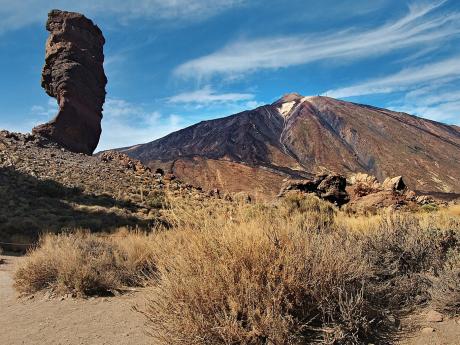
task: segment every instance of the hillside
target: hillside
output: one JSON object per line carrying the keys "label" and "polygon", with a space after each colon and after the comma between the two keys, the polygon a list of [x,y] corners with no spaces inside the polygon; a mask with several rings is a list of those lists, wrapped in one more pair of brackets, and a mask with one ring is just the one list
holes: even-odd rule
{"label": "hillside", "polygon": [[0,241],[4,249],[24,250],[29,243],[34,243],[42,232],[58,232],[75,229],[110,232],[125,227],[148,229],[162,222],[161,210],[164,203],[164,192],[166,188],[176,193],[184,193],[192,190],[181,186],[179,181],[170,181],[157,174],[153,173],[139,162],[128,157],[114,152],[108,152],[99,157],[74,153],[64,149],[50,141],[38,136],[0,131],[0,199],[4,201],[0,202]]}
{"label": "hillside", "polygon": [[306,97],[296,94],[289,94],[274,103],[223,118],[208,121],[204,121],[149,143],[118,150],[150,166],[166,168],[186,182],[202,186],[208,189],[219,188],[233,192],[258,190],[268,195],[274,195],[279,191],[280,181],[286,178],[308,177],[313,174],[332,172],[348,175],[361,172],[376,176],[381,182],[387,177],[403,175],[410,189],[426,192],[460,193],[460,130],[456,127],[389,110],[322,97]]}

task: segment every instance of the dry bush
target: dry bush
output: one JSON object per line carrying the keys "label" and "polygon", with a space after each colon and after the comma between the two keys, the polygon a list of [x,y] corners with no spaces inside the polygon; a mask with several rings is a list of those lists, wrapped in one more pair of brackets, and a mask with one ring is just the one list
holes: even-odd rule
{"label": "dry bush", "polygon": [[360,254],[346,236],[338,235],[308,234],[299,228],[279,227],[279,223],[260,223],[260,218],[222,228],[184,229],[163,237],[160,245],[169,255],[158,261],[160,280],[154,284],[148,309],[145,313],[149,320],[151,332],[165,344],[277,344],[300,343],[319,339],[345,342],[373,335],[371,323],[382,318],[381,312],[374,309],[368,298],[371,294],[365,283],[371,272],[366,262],[359,260]]}
{"label": "dry bush", "polygon": [[236,209],[223,205],[201,205],[198,210],[173,203],[172,214],[178,229],[156,236],[156,244],[169,254],[157,257],[158,276],[152,284],[147,316],[151,333],[164,344],[304,344],[315,342],[333,344],[390,343],[397,332],[396,318],[402,317],[428,300],[431,282],[427,277],[439,272],[447,258],[447,252],[458,248],[459,220],[444,214],[430,214],[386,213],[370,217],[350,218],[317,198],[292,195],[274,207],[263,205],[241,205]]}
{"label": "dry bush", "polygon": [[433,277],[433,286],[431,290],[432,302],[433,306],[440,311],[446,313],[451,316],[460,316],[460,253],[456,253],[451,255],[447,261],[444,268],[437,277]]}
{"label": "dry bush", "polygon": [[87,295],[102,294],[112,290],[120,289],[126,286],[138,285],[144,277],[154,271],[154,265],[147,244],[147,236],[139,233],[133,233],[128,236],[122,234],[111,237],[99,237],[80,231],[73,234],[45,235],[40,241],[38,248],[27,255],[21,267],[15,273],[15,287],[19,292],[28,294],[47,289],[53,290],[57,293],[74,293],[80,295]]}
{"label": "dry bush", "polygon": [[[438,228],[417,215],[396,213],[382,218],[379,226],[363,238],[364,258],[369,261],[374,271],[374,277],[376,285],[382,287],[385,297],[383,301],[385,308],[393,310],[397,313],[406,313],[415,307],[424,305],[430,300],[429,291],[431,284],[429,277],[439,271],[443,266],[447,258],[447,254],[452,248],[456,248],[459,244],[457,240],[460,226],[455,233],[451,228]],[[377,298],[376,303],[383,299]],[[386,289],[387,284],[392,289]]]}

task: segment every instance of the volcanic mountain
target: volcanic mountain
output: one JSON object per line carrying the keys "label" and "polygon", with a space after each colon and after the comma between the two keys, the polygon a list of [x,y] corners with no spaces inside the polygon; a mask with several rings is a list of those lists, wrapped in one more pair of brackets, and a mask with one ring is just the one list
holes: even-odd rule
{"label": "volcanic mountain", "polygon": [[414,190],[426,192],[460,193],[460,128],[424,119],[404,113],[343,101],[321,96],[305,97],[298,94],[289,94],[274,103],[226,117],[199,123],[149,143],[118,150],[154,168],[161,168],[172,173],[184,181],[208,189],[216,188],[232,192],[244,191],[256,195],[272,196],[277,193],[284,179],[308,177],[314,174],[335,172],[348,176],[360,172],[376,176],[379,180],[403,174],[408,187]]}

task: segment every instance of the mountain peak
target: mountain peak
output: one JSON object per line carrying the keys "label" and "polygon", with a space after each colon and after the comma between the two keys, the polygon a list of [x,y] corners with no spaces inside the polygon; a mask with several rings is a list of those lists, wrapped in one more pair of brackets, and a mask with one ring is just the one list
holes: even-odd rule
{"label": "mountain peak", "polygon": [[285,95],[281,98],[272,104],[279,109],[280,114],[285,117],[289,116],[293,110],[297,109],[297,106],[307,101],[310,102],[320,97],[321,96],[304,96],[298,93],[290,93]]}
{"label": "mountain peak", "polygon": [[288,93],[284,95],[279,99],[272,104],[280,104],[290,102],[300,101],[304,96],[298,93]]}
{"label": "mountain peak", "polygon": [[318,173],[331,172],[347,175],[361,172],[375,176],[382,181],[387,177],[403,175],[410,188],[427,192],[460,193],[460,136],[457,128],[392,111],[343,101],[323,96],[306,97],[292,92],[267,107],[261,107],[227,117],[203,122],[171,134],[148,144],[121,151],[155,168],[161,167],[186,182],[211,189],[215,188],[235,192],[256,190],[276,194],[279,190],[279,182],[286,178],[304,178]]}

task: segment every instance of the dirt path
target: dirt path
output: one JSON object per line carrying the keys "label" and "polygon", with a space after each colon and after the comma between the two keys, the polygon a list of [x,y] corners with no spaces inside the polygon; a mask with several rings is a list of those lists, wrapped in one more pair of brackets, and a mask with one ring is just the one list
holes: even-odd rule
{"label": "dirt path", "polygon": [[111,298],[99,298],[90,300],[72,299],[61,300],[57,299],[47,300],[43,296],[28,300],[17,299],[13,286],[12,275],[14,271],[14,267],[20,259],[13,257],[2,257],[6,260],[6,264],[0,265],[0,344],[5,345],[27,344],[34,345],[44,344],[49,345],[100,345],[105,344],[136,345],[153,344],[153,340],[143,333],[144,321],[142,315],[132,310],[133,305],[142,305],[143,301],[139,293]]}
{"label": "dirt path", "polygon": [[[421,321],[419,326],[420,330],[416,331],[413,335],[408,337],[399,343],[399,345],[460,345],[460,325],[456,319],[452,319],[437,323],[425,322]],[[421,329],[426,328],[425,332]]]}

